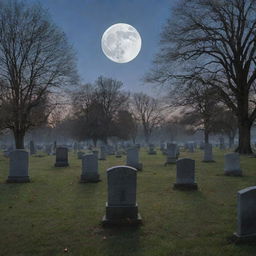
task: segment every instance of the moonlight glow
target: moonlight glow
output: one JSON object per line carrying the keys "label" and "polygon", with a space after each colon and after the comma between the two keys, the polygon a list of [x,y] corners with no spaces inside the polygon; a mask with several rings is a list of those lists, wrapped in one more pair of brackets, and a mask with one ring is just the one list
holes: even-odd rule
{"label": "moonlight glow", "polygon": [[123,23],[119,23],[113,25],[107,29],[104,33],[102,37],[101,43],[102,49],[105,55],[111,60],[118,63],[125,63],[129,62],[135,58],[139,54],[141,47],[141,38],[139,32],[135,28],[128,24]]}

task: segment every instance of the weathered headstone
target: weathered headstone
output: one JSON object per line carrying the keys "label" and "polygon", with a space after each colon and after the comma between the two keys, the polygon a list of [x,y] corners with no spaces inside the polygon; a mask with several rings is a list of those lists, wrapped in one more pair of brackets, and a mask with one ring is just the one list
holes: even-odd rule
{"label": "weathered headstone", "polygon": [[68,149],[65,147],[57,147],[56,150],[56,158],[55,167],[64,167],[69,166],[68,159]]}
{"label": "weathered headstone", "polygon": [[52,149],[52,145],[45,145],[45,153],[48,155],[52,155],[53,153]]}
{"label": "weathered headstone", "polygon": [[127,166],[116,166],[107,170],[108,190],[108,200],[106,204],[106,215],[104,216],[102,221],[103,225],[136,225],[141,224],[141,218],[138,212],[138,208],[136,200],[137,178],[137,169]]}
{"label": "weathered headstone", "polygon": [[176,161],[176,182],[174,185],[174,189],[189,190],[197,190],[198,187],[196,183],[195,182],[195,161],[191,159],[185,158],[184,158]]}
{"label": "weathered headstone", "polygon": [[195,147],[194,143],[189,143],[187,144],[188,150],[190,153],[194,153],[195,149]]}
{"label": "weathered headstone", "polygon": [[175,164],[177,159],[178,153],[178,151],[177,144],[171,143],[167,143],[166,156],[167,154],[165,165],[170,164]]}
{"label": "weathered headstone", "polygon": [[21,183],[30,182],[29,176],[28,174],[29,162],[28,158],[29,160],[28,152],[22,149],[17,149],[13,151],[12,151],[9,156],[10,158],[9,175],[7,181],[9,183]]}
{"label": "weathered headstone", "polygon": [[206,144],[205,142],[204,147],[204,151],[203,162],[216,162],[213,160],[212,145],[208,143]]}
{"label": "weathered headstone", "polygon": [[143,167],[142,163],[139,163],[139,151],[137,147],[132,147],[127,149],[127,157],[126,162],[127,166],[130,166],[140,171],[141,171]]}
{"label": "weathered headstone", "polygon": [[149,144],[149,148],[148,153],[150,155],[156,155],[156,153],[155,148],[153,144]]}
{"label": "weathered headstone", "polygon": [[80,180],[82,183],[93,182],[98,182],[100,181],[99,177],[98,168],[98,160],[96,155],[94,154],[87,154],[82,157],[82,172]]}
{"label": "weathered headstone", "polygon": [[240,158],[239,153],[227,153],[229,154],[225,154],[224,159],[224,171],[225,175],[230,176],[242,176],[242,171],[240,167]]}
{"label": "weathered headstone", "polygon": [[101,146],[100,149],[100,153],[99,160],[106,160],[106,150],[105,146]]}
{"label": "weathered headstone", "polygon": [[160,145],[160,151],[163,153],[165,149],[165,145],[166,144],[162,143]]}
{"label": "weathered headstone", "polygon": [[36,149],[33,141],[30,141],[30,145],[29,143],[30,147],[30,155],[32,155],[36,154]]}
{"label": "weathered headstone", "polygon": [[237,239],[242,241],[243,240],[251,240],[251,239],[256,241],[256,186],[251,186],[253,187],[248,187],[237,192],[237,230],[235,234],[234,234]]}

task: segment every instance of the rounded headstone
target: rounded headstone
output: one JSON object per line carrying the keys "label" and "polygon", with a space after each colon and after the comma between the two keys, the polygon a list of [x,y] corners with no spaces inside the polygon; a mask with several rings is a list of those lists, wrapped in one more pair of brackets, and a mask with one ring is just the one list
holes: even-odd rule
{"label": "rounded headstone", "polygon": [[240,157],[239,153],[227,153],[229,154],[225,154],[224,159],[224,169],[225,175],[236,176],[240,176],[242,175],[242,171],[240,167]]}

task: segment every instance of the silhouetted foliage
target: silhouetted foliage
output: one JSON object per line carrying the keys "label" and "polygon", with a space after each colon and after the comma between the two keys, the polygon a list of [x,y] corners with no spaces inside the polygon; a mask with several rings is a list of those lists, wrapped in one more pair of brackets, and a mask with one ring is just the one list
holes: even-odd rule
{"label": "silhouetted foliage", "polygon": [[50,93],[57,92],[57,88],[73,82],[74,74],[73,54],[66,40],[65,36],[52,22],[48,16],[47,12],[38,4],[28,5],[21,1],[12,1],[3,2],[0,11],[0,91],[1,121],[3,126],[12,130],[15,138],[16,148],[24,148],[24,137],[26,132],[31,128],[45,122],[51,108]]}
{"label": "silhouetted foliage", "polygon": [[192,79],[196,79],[207,86],[211,86],[217,90],[220,100],[224,102],[228,108],[232,110],[237,117],[239,134],[239,144],[237,151],[244,154],[248,154],[252,153],[250,142],[250,133],[251,127],[256,117],[256,102],[255,98],[256,86],[256,4],[256,0],[220,0],[216,1],[208,0],[181,0],[173,10],[171,18],[168,21],[162,33],[162,46],[159,54],[155,61],[155,67],[147,77],[147,81],[171,84],[178,80],[182,83],[188,82]]}

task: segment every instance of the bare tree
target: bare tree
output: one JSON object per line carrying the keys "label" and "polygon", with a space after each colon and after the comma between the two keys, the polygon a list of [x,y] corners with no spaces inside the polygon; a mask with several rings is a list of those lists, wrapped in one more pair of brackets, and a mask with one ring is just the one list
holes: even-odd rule
{"label": "bare tree", "polygon": [[237,151],[241,153],[248,154],[252,153],[250,142],[250,133],[251,127],[256,117],[256,102],[255,97],[256,85],[256,1],[254,0],[182,0],[174,10],[170,19],[164,29],[162,35],[162,49],[158,57],[155,61],[156,65],[148,80],[162,82],[166,82],[175,79],[187,79],[196,77],[204,83],[212,86],[217,89],[221,100],[234,112],[238,119],[239,137],[239,144]]}
{"label": "bare tree", "polygon": [[4,113],[2,120],[5,127],[11,129],[15,138],[16,148],[24,148],[24,137],[26,132],[32,127],[36,126],[40,123],[45,121],[44,108],[42,107],[50,104],[48,95],[54,92],[58,93],[58,87],[74,83],[74,59],[72,51],[68,44],[64,34],[53,24],[45,10],[39,4],[27,5],[22,2],[14,0],[1,5],[0,16],[0,99],[1,112]]}
{"label": "bare tree", "polygon": [[122,110],[120,111],[119,111],[115,121],[115,128],[116,132],[115,135],[120,139],[124,140],[128,140],[132,139],[133,143],[135,143],[138,130],[138,126],[136,121],[132,114],[127,110]]}
{"label": "bare tree", "polygon": [[237,118],[232,111],[231,111],[227,109],[220,109],[219,114],[217,117],[214,127],[215,131],[215,133],[219,133],[227,135],[227,136],[229,140],[229,146],[231,149],[234,145],[234,140],[237,133],[238,126],[237,122]]}
{"label": "bare tree", "polygon": [[96,81],[94,85],[89,84],[82,86],[80,90],[73,95],[73,102],[75,119],[80,123],[79,128],[80,133],[79,137],[82,139],[89,138],[93,140],[96,145],[97,140],[101,140],[107,143],[107,139],[112,136],[116,136],[117,134],[115,130],[116,122],[118,116],[123,110],[127,110],[128,106],[128,99],[129,95],[121,91],[122,82],[115,80],[111,78],[107,78],[100,76]]}
{"label": "bare tree", "polygon": [[215,123],[218,116],[222,108],[220,103],[218,99],[218,94],[216,89],[201,83],[202,82],[192,79],[190,79],[187,83],[183,83],[178,85],[175,89],[171,91],[171,101],[172,105],[178,107],[182,107],[182,110],[180,114],[180,123],[186,126],[187,131],[195,132],[198,130],[203,130],[204,134],[204,139],[205,143],[209,143],[209,136],[215,129]]}
{"label": "bare tree", "polygon": [[162,113],[162,109],[158,100],[143,93],[135,93],[133,96],[132,104],[133,110],[134,115],[136,118],[141,124],[142,125],[146,143],[149,143],[149,140],[152,133],[153,129],[160,125],[163,119]]}

